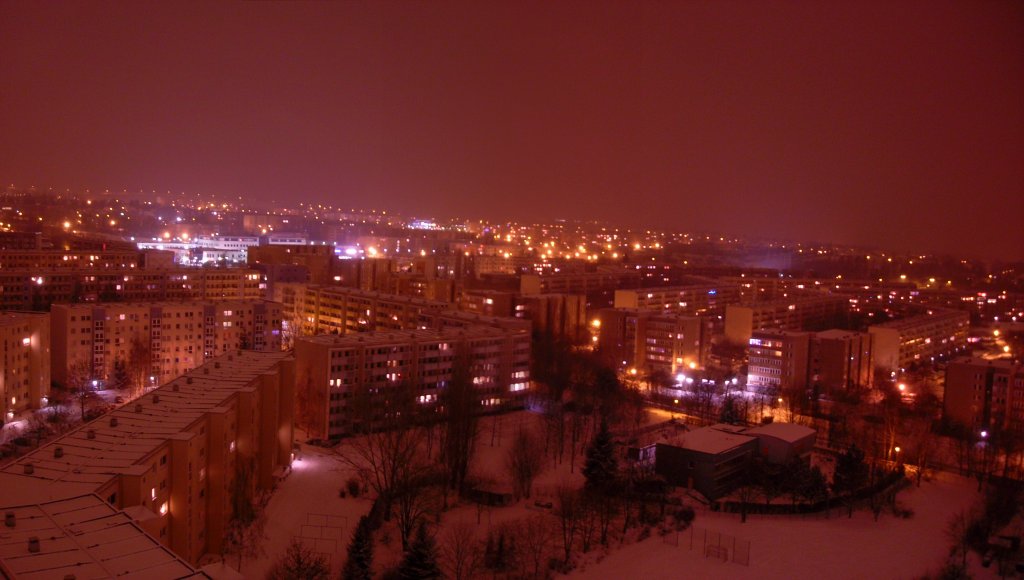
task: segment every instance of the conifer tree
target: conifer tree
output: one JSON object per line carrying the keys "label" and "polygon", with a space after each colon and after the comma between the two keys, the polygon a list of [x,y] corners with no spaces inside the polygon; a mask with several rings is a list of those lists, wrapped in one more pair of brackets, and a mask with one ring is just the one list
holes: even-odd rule
{"label": "conifer tree", "polygon": [[407,580],[425,580],[441,578],[442,574],[437,561],[437,552],[434,540],[428,533],[425,525],[421,524],[417,531],[415,538],[398,569],[398,577]]}
{"label": "conifer tree", "polygon": [[586,479],[585,488],[590,491],[608,491],[613,488],[618,479],[618,466],[615,454],[615,445],[608,429],[606,421],[602,421],[599,430],[587,450],[583,473]]}
{"label": "conifer tree", "polygon": [[343,580],[368,580],[372,577],[373,541],[370,519],[366,516],[361,516],[349,546],[347,560],[342,573]]}

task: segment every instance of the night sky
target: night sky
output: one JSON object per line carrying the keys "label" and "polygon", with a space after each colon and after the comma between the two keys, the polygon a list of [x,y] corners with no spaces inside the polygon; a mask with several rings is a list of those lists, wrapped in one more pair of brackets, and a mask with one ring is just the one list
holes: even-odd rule
{"label": "night sky", "polygon": [[839,242],[999,258],[1024,259],[1024,2],[475,2],[165,3],[26,2],[0,1],[0,179],[21,186],[202,192],[246,196],[254,202],[305,200],[439,217],[455,215],[499,219],[601,219],[619,224]]}

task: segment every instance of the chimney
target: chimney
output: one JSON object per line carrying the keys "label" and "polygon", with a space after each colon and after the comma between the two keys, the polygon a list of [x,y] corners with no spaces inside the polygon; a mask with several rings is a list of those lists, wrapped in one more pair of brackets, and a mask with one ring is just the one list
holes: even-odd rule
{"label": "chimney", "polygon": [[155,404],[159,404],[160,400],[160,395],[158,394],[154,394],[153,399],[153,403]]}
{"label": "chimney", "polygon": [[54,448],[54,450],[53,454],[54,458],[62,458],[64,453],[62,447],[59,446]]}
{"label": "chimney", "polygon": [[143,409],[143,405],[140,403],[135,405],[135,412],[137,413],[141,413]]}
{"label": "chimney", "polygon": [[23,468],[23,471],[25,475],[30,475],[34,474],[34,465],[30,463],[29,464],[25,464]]}
{"label": "chimney", "polygon": [[16,517],[15,512],[11,511],[5,511],[5,526],[10,528],[16,527]]}
{"label": "chimney", "polygon": [[28,539],[28,551],[31,553],[40,553],[40,542],[38,536],[33,536]]}
{"label": "chimney", "polygon": [[118,418],[116,417],[111,417],[109,423],[110,427],[117,427],[118,425]]}
{"label": "chimney", "polygon": [[92,440],[96,438],[96,433],[94,429],[89,429],[87,432],[87,439],[88,439]]}

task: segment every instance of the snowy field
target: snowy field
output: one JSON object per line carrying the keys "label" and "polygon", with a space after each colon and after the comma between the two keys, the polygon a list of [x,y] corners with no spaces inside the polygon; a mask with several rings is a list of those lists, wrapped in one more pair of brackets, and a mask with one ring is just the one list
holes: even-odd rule
{"label": "snowy field", "polygon": [[[579,578],[628,578],[665,579],[681,577],[783,579],[801,578],[856,579],[892,579],[915,578],[938,569],[947,557],[950,541],[945,534],[948,522],[954,512],[969,508],[978,497],[975,480],[941,473],[935,480],[923,484],[921,488],[911,487],[900,493],[898,500],[914,511],[914,517],[904,520],[884,513],[876,523],[868,510],[855,511],[851,520],[835,509],[830,519],[810,519],[774,516],[750,516],[747,523],[741,523],[738,515],[699,511],[694,525],[750,542],[750,566],[704,558],[702,550],[689,550],[681,539],[679,547],[668,544],[654,533],[650,539],[613,551],[601,561],[574,573]],[[972,566],[972,571],[978,579],[995,572]]]}

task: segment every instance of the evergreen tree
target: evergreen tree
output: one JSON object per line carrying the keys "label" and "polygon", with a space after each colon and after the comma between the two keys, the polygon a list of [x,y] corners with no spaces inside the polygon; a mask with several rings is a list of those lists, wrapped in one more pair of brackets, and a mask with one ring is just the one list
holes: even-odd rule
{"label": "evergreen tree", "polygon": [[428,534],[425,525],[421,524],[417,531],[416,537],[404,557],[398,569],[397,574],[399,578],[406,580],[438,579],[443,577],[437,561],[437,551],[433,537]]}
{"label": "evergreen tree", "polygon": [[853,504],[853,494],[866,484],[868,477],[868,467],[864,460],[865,456],[863,451],[853,445],[837,458],[833,478],[832,488],[836,494],[842,496],[848,508],[848,515],[852,518]]}
{"label": "evergreen tree", "polygon": [[120,358],[116,358],[113,364],[110,383],[109,387],[116,389],[121,389],[126,387],[129,383],[130,379],[126,362]]}
{"label": "evergreen tree", "polygon": [[342,573],[343,580],[369,580],[372,576],[373,540],[370,519],[366,516],[361,516],[348,549],[348,557]]}
{"label": "evergreen tree", "polygon": [[613,488],[618,479],[618,470],[617,459],[615,455],[615,445],[608,429],[606,421],[602,420],[599,431],[592,441],[586,452],[586,459],[583,471],[586,481],[585,486],[588,491],[608,491]]}

